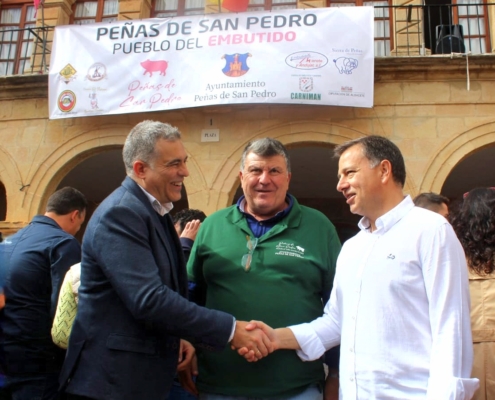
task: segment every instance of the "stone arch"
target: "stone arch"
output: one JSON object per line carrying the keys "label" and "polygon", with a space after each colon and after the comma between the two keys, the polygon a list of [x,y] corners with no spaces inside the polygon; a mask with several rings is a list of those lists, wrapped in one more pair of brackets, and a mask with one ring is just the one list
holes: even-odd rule
{"label": "stone arch", "polygon": [[[294,123],[286,123],[274,126],[261,131],[248,138],[235,149],[222,165],[212,188],[216,188],[220,191],[216,205],[217,210],[228,206],[231,204],[239,183],[238,172],[243,149],[249,141],[259,138],[266,137],[271,137],[277,139],[285,145],[296,145],[322,143],[333,145],[341,144],[347,141],[366,136],[368,134],[346,126],[323,121],[299,121]],[[406,193],[409,193],[413,186],[408,176],[404,189]]]}
{"label": "stone arch", "polygon": [[446,141],[438,152],[434,152],[432,157],[429,162],[422,181],[419,188],[419,193],[424,192],[433,192],[440,193],[443,185],[453,168],[461,161],[477,150],[487,146],[495,144],[495,122],[487,123],[466,131]]}
{"label": "stone arch", "polygon": [[[33,177],[28,193],[27,202],[30,218],[39,213],[44,211],[49,194],[53,193],[66,174],[73,168],[81,162],[95,155],[106,151],[110,149],[120,148],[123,146],[128,133],[132,127],[127,125],[119,125],[97,131],[84,132],[68,141],[58,148],[44,160],[42,162],[38,170]],[[190,160],[188,166],[190,173],[189,181],[186,181],[186,190],[188,185],[196,187],[205,187],[204,178],[198,167],[197,162],[188,153]]]}
{"label": "stone arch", "polygon": [[20,213],[16,213],[16,207],[9,207],[9,204],[18,204],[20,190],[22,189],[22,178],[18,167],[13,158],[4,148],[0,146],[0,180],[5,188],[6,196],[9,200],[7,204],[6,221],[18,221]]}

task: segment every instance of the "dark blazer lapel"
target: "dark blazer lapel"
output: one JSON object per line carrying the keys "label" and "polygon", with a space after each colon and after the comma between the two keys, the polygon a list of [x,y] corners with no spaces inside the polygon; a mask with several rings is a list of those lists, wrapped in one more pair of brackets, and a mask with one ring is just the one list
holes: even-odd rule
{"label": "dark blazer lapel", "polygon": [[121,186],[123,186],[140,200],[148,210],[153,220],[154,227],[157,231],[162,243],[169,261],[170,271],[175,288],[179,288],[177,273],[176,268],[179,267],[174,265],[174,258],[172,255],[172,249],[170,246],[174,244],[169,242],[165,229],[165,221],[160,219],[165,217],[162,217],[155,211],[146,195],[136,182],[129,177],[126,177]]}

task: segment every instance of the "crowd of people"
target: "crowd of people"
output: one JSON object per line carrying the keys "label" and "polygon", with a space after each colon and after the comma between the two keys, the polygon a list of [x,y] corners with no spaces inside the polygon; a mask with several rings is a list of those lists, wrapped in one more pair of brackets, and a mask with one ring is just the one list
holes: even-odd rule
{"label": "crowd of people", "polygon": [[80,191],[66,186],[49,197],[45,214],[34,217],[29,225],[0,243],[0,279],[5,295],[5,305],[1,311],[2,343],[0,362],[5,379],[0,398],[19,400],[175,400],[186,399],[219,400],[308,400],[367,399],[495,400],[495,188],[475,188],[456,204],[436,193],[422,193],[413,199],[403,192],[406,175],[404,159],[398,147],[386,137],[368,136],[340,144],[334,149],[339,161],[337,190],[342,193],[351,212],[361,216],[359,233],[341,245],[335,227],[323,213],[300,204],[288,191],[292,174],[289,155],[282,142],[269,137],[248,142],[241,157],[239,177],[243,193],[236,204],[207,216],[200,210],[173,211],[173,203],[180,199],[184,179],[188,176],[187,153],[178,129],[162,122],[144,121],[133,127],[124,144],[123,157],[127,178],[97,207],[85,230],[81,248],[74,236],[86,218],[87,200]]}

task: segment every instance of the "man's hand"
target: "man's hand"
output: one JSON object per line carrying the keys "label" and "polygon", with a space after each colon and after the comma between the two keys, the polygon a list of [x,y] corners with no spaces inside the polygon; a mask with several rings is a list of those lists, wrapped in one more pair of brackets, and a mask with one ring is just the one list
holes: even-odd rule
{"label": "man's hand", "polygon": [[[278,345],[275,330],[266,324],[260,321],[250,321],[245,327],[246,330],[249,331],[261,330],[266,336],[270,342],[273,349],[270,353],[278,349]],[[246,347],[242,347],[237,349],[239,355],[243,356],[248,362],[253,362],[257,361],[262,357],[259,357],[255,351],[251,350]]]}
{"label": "man's hand", "polygon": [[194,220],[190,221],[185,225],[184,229],[181,234],[180,237],[182,237],[190,239],[194,241],[196,238],[199,228],[201,224],[200,220]]}
{"label": "man's hand", "polygon": [[[299,344],[291,329],[287,328],[280,328],[274,329],[260,321],[252,321],[244,328],[249,331],[256,330],[261,330],[270,341],[273,351],[281,349],[288,349],[299,350],[300,348]],[[249,362],[257,361],[259,358],[253,350],[246,347],[238,348],[238,354],[244,357]]]}
{"label": "man's hand", "polygon": [[186,370],[189,366],[192,360],[195,355],[195,349],[192,344],[185,340],[181,339],[180,342],[180,346],[178,363],[177,370],[178,372]]}
{"label": "man's hand", "polygon": [[184,370],[178,372],[178,376],[180,384],[185,390],[194,395],[197,396],[199,395],[194,379],[198,374],[197,362],[197,358],[195,354],[193,355],[191,362]]}
{"label": "man's hand", "polygon": [[[235,350],[238,349],[245,348],[246,352],[249,356],[245,358],[251,361],[257,361],[274,351],[272,342],[263,331],[250,323],[243,321],[236,321],[236,325],[234,337],[231,342],[231,348]],[[245,329],[248,325],[252,325],[250,330]]]}

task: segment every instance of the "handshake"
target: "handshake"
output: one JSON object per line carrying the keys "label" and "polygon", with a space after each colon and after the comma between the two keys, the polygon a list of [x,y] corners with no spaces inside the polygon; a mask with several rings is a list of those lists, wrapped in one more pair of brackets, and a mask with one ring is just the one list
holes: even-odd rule
{"label": "handshake", "polygon": [[253,321],[249,322],[241,321],[236,321],[236,326],[234,336],[231,342],[231,348],[235,350],[249,362],[255,362],[266,356],[276,350],[281,349],[299,349],[299,346],[291,330],[287,328],[282,328],[274,329],[260,321]]}
{"label": "handshake", "polygon": [[[298,349],[300,348],[294,335],[289,328],[282,328],[274,329],[260,321],[253,321],[249,322],[241,321],[236,321],[234,336],[230,343],[233,350],[237,350],[238,354],[242,356],[249,362],[255,362],[266,356],[276,350],[281,349]],[[179,380],[183,388],[195,395],[199,395],[193,378],[198,375],[197,360],[194,348],[188,341],[181,340],[178,369]]]}

